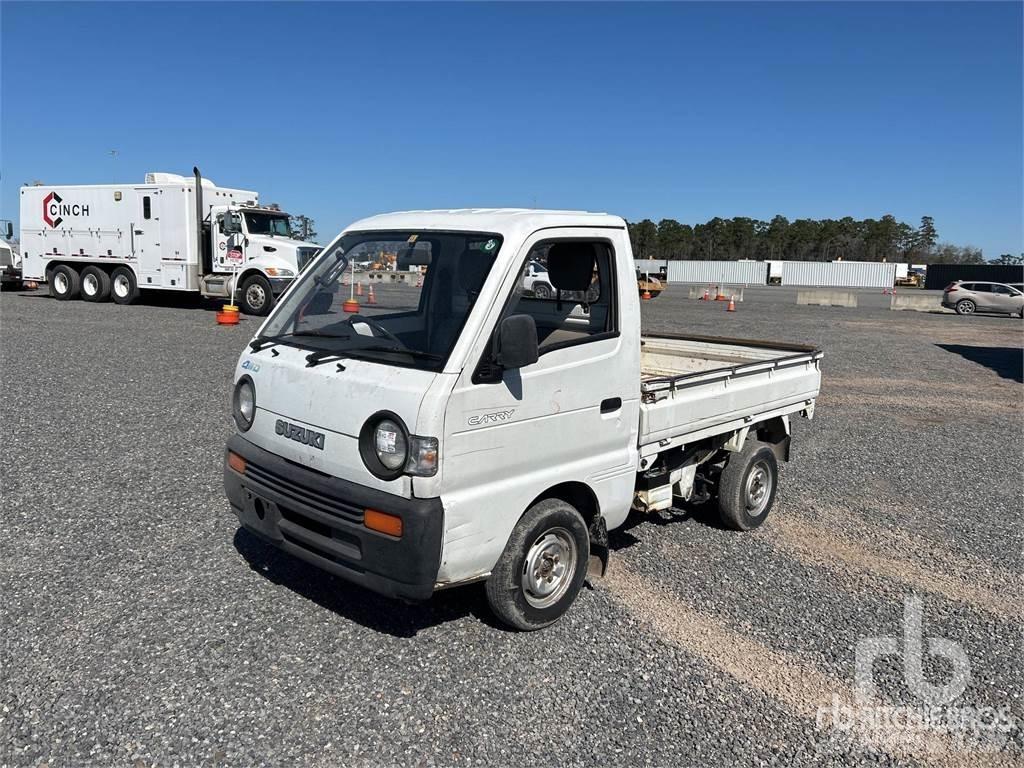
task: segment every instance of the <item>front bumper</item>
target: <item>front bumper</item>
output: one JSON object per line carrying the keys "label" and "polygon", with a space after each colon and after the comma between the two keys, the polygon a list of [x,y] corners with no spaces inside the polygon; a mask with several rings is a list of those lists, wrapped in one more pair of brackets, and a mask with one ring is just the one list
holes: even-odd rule
{"label": "front bumper", "polygon": [[[426,600],[433,592],[440,563],[444,511],[439,498],[406,499],[312,471],[257,447],[239,435],[231,436],[226,449],[243,457],[248,464],[243,475],[224,465],[225,489],[233,510],[243,526],[283,550],[330,573],[384,595],[409,600]],[[398,539],[363,527],[363,510],[369,508],[401,516],[403,524],[402,536]]]}
{"label": "front bumper", "polygon": [[0,271],[0,282],[7,283],[22,282],[22,273],[20,268],[12,266],[4,266]]}
{"label": "front bumper", "polygon": [[281,294],[291,285],[295,278],[279,277],[276,278],[272,277],[268,277],[268,280],[271,286],[272,292],[275,297]]}

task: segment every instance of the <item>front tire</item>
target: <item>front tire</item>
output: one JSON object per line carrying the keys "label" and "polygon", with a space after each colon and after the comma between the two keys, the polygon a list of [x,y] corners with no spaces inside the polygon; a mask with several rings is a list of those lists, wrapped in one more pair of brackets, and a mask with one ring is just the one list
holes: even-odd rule
{"label": "front tire", "polygon": [[67,265],[59,265],[51,273],[49,279],[50,295],[57,300],[65,301],[78,298],[80,290],[80,277],[77,271]]}
{"label": "front tire", "polygon": [[778,484],[778,464],[774,452],[766,445],[755,440],[749,440],[740,452],[731,454],[723,471],[719,483],[718,503],[721,522],[733,530],[748,531],[761,525],[768,516],[774,501]]}
{"label": "front tire", "polygon": [[550,299],[553,295],[553,289],[547,283],[537,282],[532,287],[534,297],[538,299]]}
{"label": "front tire", "polygon": [[121,305],[127,305],[132,303],[138,298],[139,292],[135,276],[132,270],[125,266],[120,266],[115,269],[111,276],[111,297],[114,302]]}
{"label": "front tire", "polygon": [[243,312],[250,315],[263,316],[268,314],[273,305],[274,301],[271,285],[268,280],[261,275],[255,273],[244,280],[240,289],[240,306]]}
{"label": "front tire", "polygon": [[955,310],[958,315],[966,315],[973,314],[976,309],[975,303],[969,299],[963,299],[955,304]]}
{"label": "front tire", "polygon": [[109,298],[111,290],[111,277],[103,270],[94,266],[89,266],[84,269],[81,276],[81,296],[85,301],[96,302],[103,302]]}
{"label": "front tire", "polygon": [[588,530],[581,515],[575,507],[560,499],[546,499],[529,508],[515,527],[503,552],[485,585],[488,602],[496,617],[511,628],[527,631],[541,629],[554,623],[567,611],[581,590],[586,575],[590,552]]}

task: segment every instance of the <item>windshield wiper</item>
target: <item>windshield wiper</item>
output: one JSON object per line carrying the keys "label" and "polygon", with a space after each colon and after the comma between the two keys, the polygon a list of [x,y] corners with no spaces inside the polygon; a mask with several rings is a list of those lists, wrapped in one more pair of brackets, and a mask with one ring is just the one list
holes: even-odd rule
{"label": "windshield wiper", "polygon": [[314,337],[345,340],[351,337],[347,334],[339,335],[322,333],[314,330],[292,332],[271,336],[261,336],[254,339],[249,343],[250,348],[254,352],[258,352],[268,347],[281,343],[284,339],[296,337]]}
{"label": "windshield wiper", "polygon": [[352,349],[353,352],[367,351],[386,352],[409,355],[415,358],[434,360],[438,361],[443,359],[443,356],[431,353],[394,346],[374,345],[369,346],[359,347]]}

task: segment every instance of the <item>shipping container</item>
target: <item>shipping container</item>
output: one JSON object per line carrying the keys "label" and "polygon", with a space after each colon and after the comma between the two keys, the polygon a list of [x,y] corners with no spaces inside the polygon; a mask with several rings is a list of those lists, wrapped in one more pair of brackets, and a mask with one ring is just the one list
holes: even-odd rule
{"label": "shipping container", "polygon": [[768,266],[766,262],[748,261],[668,261],[668,282],[673,283],[694,283],[708,285],[766,285]]}
{"label": "shipping container", "polygon": [[936,264],[927,266],[925,288],[931,290],[942,290],[950,283],[957,280],[970,281],[983,281],[1003,283],[1024,283],[1024,265],[996,265],[974,264],[967,265],[945,264]]}
{"label": "shipping container", "polygon": [[634,259],[635,263],[636,269],[642,272],[648,272],[656,275],[665,269],[668,262],[666,260],[650,259]]}
{"label": "shipping container", "polygon": [[781,284],[786,286],[877,288],[893,288],[895,280],[896,264],[881,262],[817,262],[783,261]]}

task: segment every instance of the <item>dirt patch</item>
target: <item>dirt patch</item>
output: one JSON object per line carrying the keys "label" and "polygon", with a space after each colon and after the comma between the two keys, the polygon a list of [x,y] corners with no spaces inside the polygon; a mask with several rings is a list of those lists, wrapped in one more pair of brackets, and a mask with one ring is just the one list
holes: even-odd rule
{"label": "dirt patch", "polygon": [[[951,601],[966,604],[1006,620],[1024,622],[1024,604],[1016,597],[1024,588],[1024,579],[1020,576],[980,563],[949,553],[936,553],[934,548],[922,551],[920,542],[905,537],[896,551],[894,546],[879,547],[876,542],[869,544],[846,538],[801,516],[786,515],[774,518],[766,531],[766,540],[807,565],[833,570],[854,578],[883,579],[937,595]],[[927,566],[906,557],[904,552],[915,551],[926,555],[935,565]],[[989,576],[982,582],[978,578],[982,573]],[[894,534],[888,530],[885,535],[891,538]]]}
{"label": "dirt patch", "polygon": [[[853,709],[864,704],[855,700],[851,684],[832,677],[798,655],[770,648],[736,631],[717,618],[697,612],[677,598],[667,594],[617,561],[603,582],[614,599],[664,640],[680,648],[742,684],[771,698],[799,717],[815,720],[820,728],[822,707],[834,705]],[[866,735],[859,734],[865,746],[882,750],[897,758],[922,760],[932,764],[974,766],[977,758],[972,752],[959,751],[953,742],[934,732],[917,733],[911,743],[879,744]]]}

